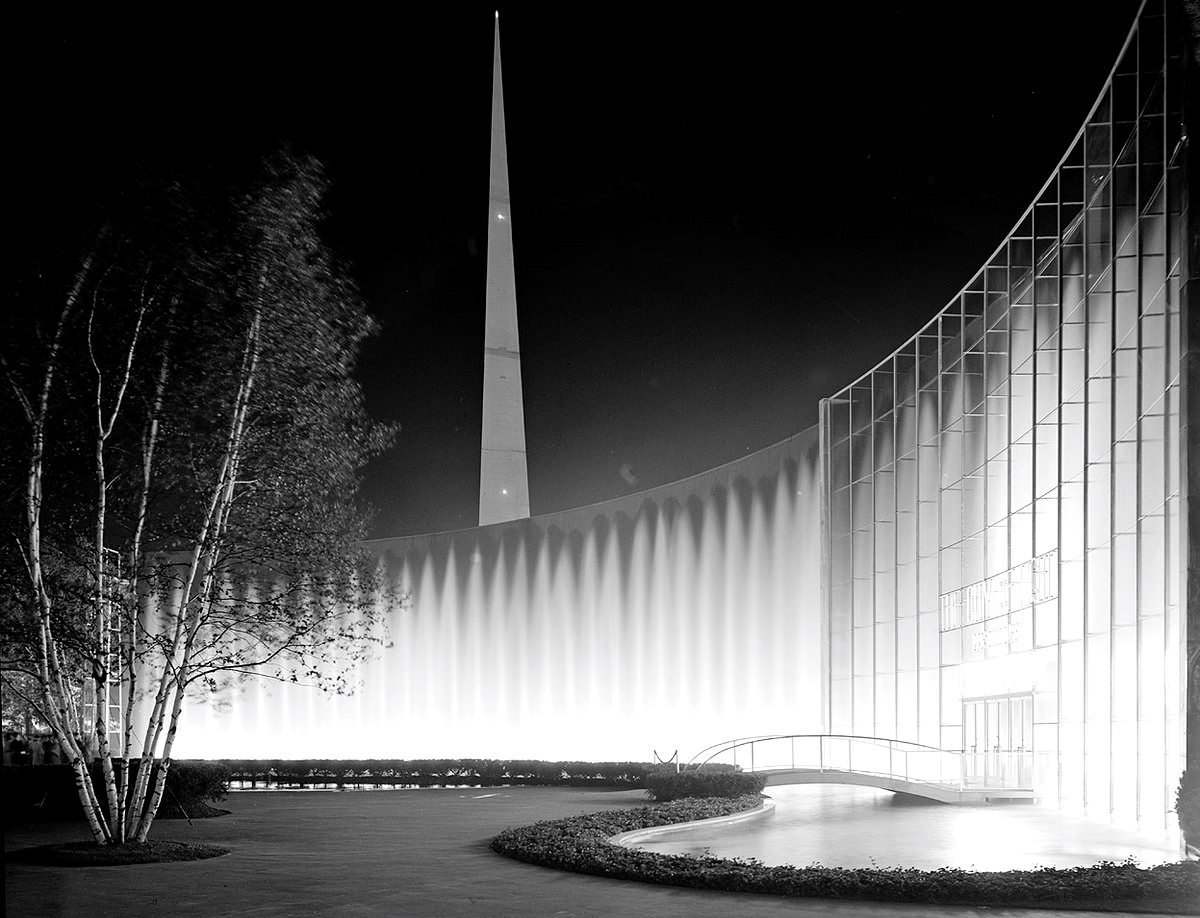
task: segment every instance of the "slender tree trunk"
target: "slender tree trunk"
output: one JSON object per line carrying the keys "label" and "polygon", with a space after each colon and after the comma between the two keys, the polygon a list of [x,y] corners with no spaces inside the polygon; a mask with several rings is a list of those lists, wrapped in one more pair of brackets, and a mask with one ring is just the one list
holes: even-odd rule
{"label": "slender tree trunk", "polygon": [[[227,521],[236,479],[238,457],[258,365],[261,305],[255,312],[247,332],[239,384],[227,435],[226,446],[208,510],[201,524],[184,589],[181,594],[176,614],[176,629],[170,659],[172,665],[178,657],[179,665],[165,666],[151,718],[153,741],[150,748],[155,749],[163,729],[168,696],[174,695],[159,771],[152,796],[144,806],[149,780],[149,768],[144,754],[131,807],[139,812],[131,835],[135,840],[144,841],[160,805],[171,760],[170,756],[187,684],[187,671],[191,650],[206,616],[206,606],[210,603],[222,535]],[[198,574],[200,582],[198,594],[192,592]],[[193,597],[199,607],[191,611]]]}
{"label": "slender tree trunk", "polygon": [[[93,685],[95,716],[95,729],[108,806],[108,817],[115,844],[124,841],[123,824],[117,783],[108,736],[108,695],[112,658],[107,645],[111,639],[110,614],[111,598],[105,596],[107,575],[105,560],[104,532],[106,517],[106,494],[107,486],[104,462],[104,445],[105,439],[102,428],[96,439],[96,465],[98,484],[95,544],[95,656]],[[101,388],[97,385],[97,401],[99,406]]]}
{"label": "slender tree trunk", "polygon": [[186,616],[190,603],[191,585],[198,560],[194,551],[189,570],[189,577],[182,587],[180,598],[173,602],[174,633],[170,650],[164,660],[154,703],[147,724],[140,766],[135,779],[133,791],[127,807],[127,818],[126,837],[135,837],[139,820],[144,818],[145,800],[150,777],[149,773],[161,736],[163,721],[163,715],[177,670],[177,664],[183,644]]}
{"label": "slender tree trunk", "polygon": [[51,392],[58,365],[64,330],[90,272],[95,250],[86,255],[64,302],[49,349],[36,409],[18,391],[18,396],[31,427],[30,457],[26,491],[26,539],[30,581],[37,600],[40,655],[39,677],[43,706],[61,746],[71,754],[77,789],[93,838],[100,844],[111,839],[93,791],[83,750],[73,734],[72,728],[78,721],[70,716],[69,696],[53,636],[52,600],[46,587],[42,565],[41,532],[40,522],[43,497],[43,470],[46,430]]}
{"label": "slender tree trunk", "polygon": [[106,413],[104,402],[104,373],[95,355],[92,332],[98,298],[93,296],[93,308],[88,321],[88,351],[96,377],[95,394],[96,435],[95,440],[95,466],[97,485],[94,551],[95,619],[94,669],[95,731],[99,756],[102,766],[110,823],[116,844],[124,840],[124,823],[119,792],[110,749],[108,722],[108,694],[111,683],[113,659],[117,660],[117,675],[120,676],[120,647],[114,653],[110,645],[113,630],[110,619],[114,615],[112,590],[105,587],[111,577],[108,571],[105,540],[107,516],[107,479],[105,463],[105,447],[118,419],[131,375],[142,326],[149,301],[143,294],[136,322],[126,349],[123,372],[119,379],[111,411]]}
{"label": "slender tree trunk", "polygon": [[[141,657],[141,629],[138,587],[142,560],[141,543],[147,520],[153,475],[153,464],[161,411],[170,368],[170,338],[164,344],[149,419],[142,439],[142,474],[136,523],[129,550],[129,575],[126,581],[125,600],[127,644],[123,650],[125,673],[128,686],[125,713],[120,792],[123,803],[122,836],[127,838],[133,833],[134,821],[142,815],[135,804],[136,794],[128,781],[133,735],[134,706],[138,679],[137,664]],[[142,760],[152,760],[154,745],[144,746]],[[171,301],[172,312],[177,302]]]}

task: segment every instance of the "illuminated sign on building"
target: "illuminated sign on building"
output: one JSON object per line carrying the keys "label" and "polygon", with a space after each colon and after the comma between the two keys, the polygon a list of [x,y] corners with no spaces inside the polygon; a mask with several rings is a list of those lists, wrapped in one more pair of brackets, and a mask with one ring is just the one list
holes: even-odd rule
{"label": "illuminated sign on building", "polygon": [[[1057,597],[1057,550],[1052,550],[1000,574],[944,594],[940,598],[940,630],[944,632],[997,619],[1013,611],[1029,608],[1037,603]],[[997,628],[987,628],[986,633],[990,635],[1006,623],[997,623]],[[989,647],[1002,641],[989,637],[986,642]]]}

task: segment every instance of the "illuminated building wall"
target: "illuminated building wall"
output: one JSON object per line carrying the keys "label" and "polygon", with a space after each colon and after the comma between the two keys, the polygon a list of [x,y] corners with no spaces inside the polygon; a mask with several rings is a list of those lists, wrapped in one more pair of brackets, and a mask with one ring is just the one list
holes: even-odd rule
{"label": "illuminated building wall", "polygon": [[[827,540],[826,599],[830,732],[894,737],[973,753],[966,765],[968,781],[1031,784],[1044,799],[1152,824],[1166,822],[1186,753],[1188,572],[1189,529],[1185,503],[1189,450],[1185,406],[1197,397],[1194,321],[1187,320],[1187,142],[1182,130],[1187,26],[1174,3],[1145,5],[1109,80],[1065,157],[996,253],[935,318],[888,358],[822,405]],[[1000,142],[1021,143],[1021,126]],[[1192,617],[1200,599],[1192,587]]]}

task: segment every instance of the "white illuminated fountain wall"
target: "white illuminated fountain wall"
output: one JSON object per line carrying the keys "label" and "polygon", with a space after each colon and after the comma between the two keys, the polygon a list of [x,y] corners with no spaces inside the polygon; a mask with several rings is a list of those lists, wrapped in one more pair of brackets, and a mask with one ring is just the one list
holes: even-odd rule
{"label": "white illuminated fountain wall", "polygon": [[360,689],[352,696],[327,696],[309,688],[254,680],[218,705],[202,701],[186,709],[176,748],[179,757],[492,757],[643,761],[679,750],[685,758],[706,744],[734,735],[775,732],[818,732],[821,727],[819,452],[815,428],[730,464],[671,485],[588,507],[475,529],[369,542],[409,604],[390,612],[392,647],[359,668]]}

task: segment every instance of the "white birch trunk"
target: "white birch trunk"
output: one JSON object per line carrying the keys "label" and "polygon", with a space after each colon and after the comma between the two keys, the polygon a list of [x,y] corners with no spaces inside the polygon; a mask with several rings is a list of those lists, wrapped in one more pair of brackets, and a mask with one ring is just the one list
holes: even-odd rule
{"label": "white birch trunk", "polygon": [[[148,301],[143,297],[125,356],[124,369],[119,381],[113,405],[106,421],[104,403],[104,374],[96,358],[93,346],[92,331],[95,314],[95,301],[88,323],[88,350],[96,376],[95,397],[96,428],[95,449],[95,466],[97,482],[94,553],[96,656],[94,683],[96,740],[105,784],[109,821],[116,844],[124,841],[124,823],[121,804],[108,736],[108,690],[112,674],[108,671],[113,657],[107,647],[112,631],[105,606],[111,602],[111,597],[106,597],[105,533],[107,517],[107,480],[105,464],[105,447],[120,414],[124,396],[127,389]],[[120,660],[119,647],[115,657]]]}
{"label": "white birch trunk", "polygon": [[43,704],[57,738],[64,749],[70,750],[77,788],[89,827],[96,843],[106,843],[112,838],[92,789],[86,762],[70,728],[78,721],[70,717],[70,699],[53,637],[52,601],[45,584],[42,566],[40,521],[43,497],[43,463],[45,451],[45,435],[50,396],[57,367],[64,329],[90,271],[93,255],[90,251],[83,261],[64,303],[49,350],[36,411],[18,390],[18,397],[31,427],[31,448],[26,493],[26,531],[27,553],[31,586],[37,598],[40,654],[39,679]]}
{"label": "white birch trunk", "polygon": [[[151,770],[144,755],[131,808],[137,807],[138,814],[132,836],[135,841],[144,842],[162,799],[171,761],[171,753],[187,684],[187,672],[191,651],[205,618],[212,594],[220,544],[232,503],[239,453],[257,370],[261,311],[261,305],[256,310],[247,333],[240,384],[236,396],[224,453],[209,507],[196,542],[185,588],[181,594],[177,612],[175,641],[172,647],[171,661],[175,661],[181,634],[186,633],[178,668],[169,680],[169,668],[164,670],[152,717],[154,742],[150,749],[155,749],[163,726],[168,690],[173,688],[173,703],[159,770],[152,795],[143,808]],[[196,575],[202,571],[197,608],[188,621]]]}
{"label": "white birch trunk", "polygon": [[[137,662],[141,656],[138,586],[141,562],[141,543],[147,519],[153,474],[153,463],[159,423],[170,364],[168,340],[164,345],[162,359],[156,381],[150,417],[142,440],[142,476],[137,517],[129,551],[129,575],[127,579],[124,608],[127,614],[128,647],[123,648],[123,662],[128,688],[125,711],[125,728],[122,746],[122,763],[118,790],[123,802],[121,835],[127,839],[132,833],[134,822],[141,814],[136,804],[135,788],[129,786],[130,759],[132,751],[134,708],[137,689]],[[153,759],[154,744],[143,748],[143,759]],[[171,302],[172,312],[176,304]]]}

